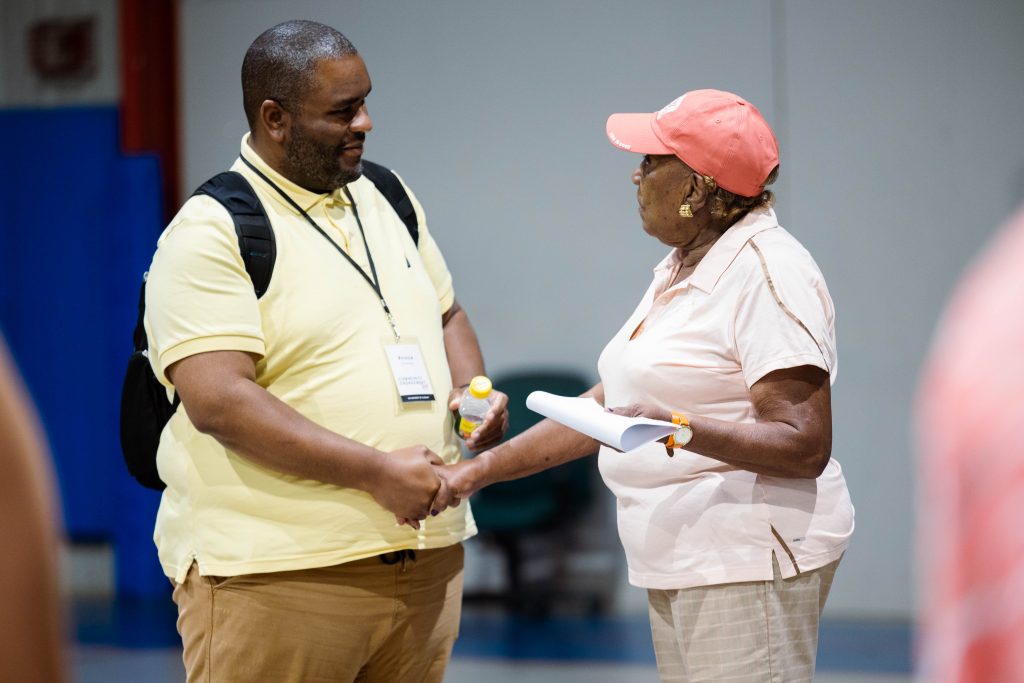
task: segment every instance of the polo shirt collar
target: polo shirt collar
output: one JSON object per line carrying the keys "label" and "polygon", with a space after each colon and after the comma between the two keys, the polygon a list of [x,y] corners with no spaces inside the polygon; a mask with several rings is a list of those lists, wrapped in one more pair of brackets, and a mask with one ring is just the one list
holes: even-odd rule
{"label": "polo shirt collar", "polygon": [[[762,210],[752,211],[726,231],[711,248],[698,264],[694,271],[685,281],[687,285],[695,287],[710,294],[719,280],[751,237],[765,230],[778,227],[777,216],[772,208]],[[674,249],[654,270],[658,271],[674,268],[679,262],[679,253]]]}
{"label": "polo shirt collar", "polygon": [[[292,198],[303,210],[308,212],[320,202],[327,202],[331,204],[349,206],[350,203],[342,187],[331,193],[316,193],[301,187],[288,179],[269,166],[259,155],[250,144],[250,133],[246,133],[242,138],[240,155],[263,173]],[[277,198],[283,200],[277,192],[270,188],[272,194]]]}

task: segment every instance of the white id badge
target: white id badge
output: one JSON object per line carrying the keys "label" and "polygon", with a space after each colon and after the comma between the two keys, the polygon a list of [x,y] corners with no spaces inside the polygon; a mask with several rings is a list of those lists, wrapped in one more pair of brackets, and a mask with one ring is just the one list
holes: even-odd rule
{"label": "white id badge", "polygon": [[406,403],[432,402],[435,398],[427,369],[418,343],[410,343],[391,343],[385,344],[385,349],[401,402]]}

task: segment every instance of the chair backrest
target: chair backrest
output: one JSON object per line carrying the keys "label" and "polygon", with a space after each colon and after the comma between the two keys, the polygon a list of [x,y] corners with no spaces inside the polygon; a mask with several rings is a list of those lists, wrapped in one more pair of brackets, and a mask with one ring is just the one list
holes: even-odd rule
{"label": "chair backrest", "polygon": [[[538,530],[555,526],[562,520],[569,519],[594,499],[596,463],[588,457],[520,479],[493,485],[482,490],[473,498],[473,511],[478,526],[482,532],[509,532]],[[576,396],[590,388],[591,383],[579,373],[556,370],[525,370],[494,377],[494,386],[509,396],[510,425],[506,438],[511,438],[525,431],[542,420],[542,416],[528,409],[525,404],[526,398],[531,391],[540,390],[560,395]]]}

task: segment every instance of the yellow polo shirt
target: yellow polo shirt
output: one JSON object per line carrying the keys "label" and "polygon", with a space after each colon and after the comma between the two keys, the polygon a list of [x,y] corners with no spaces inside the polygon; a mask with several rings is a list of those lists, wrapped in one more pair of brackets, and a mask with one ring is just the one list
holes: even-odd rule
{"label": "yellow polo shirt", "polygon": [[[239,160],[232,167],[252,184],[273,226],[276,242],[276,264],[268,289],[258,301],[241,258],[232,219],[223,206],[208,196],[190,197],[161,236],[149,273],[145,319],[153,371],[170,388],[164,369],[187,356],[218,349],[257,353],[256,381],[269,392],[321,426],[385,452],[422,443],[450,463],[461,458],[446,401],[452,385],[443,339],[440,316],[454,303],[451,275],[423,220],[422,208],[410,191],[420,226],[418,249],[385,198],[366,177],[349,184],[383,291],[405,343],[418,342],[436,399],[429,403],[401,404],[384,347],[395,340],[379,299],[364,278],[267,183]],[[167,483],[158,512],[154,536],[165,573],[180,583],[195,560],[201,574],[223,576],[327,566],[404,548],[435,548],[455,544],[477,533],[467,504],[425,521],[419,531],[397,526],[393,516],[364,492],[286,475],[257,465],[197,431],[180,407],[162,433],[157,461],[161,478]],[[309,193],[274,171],[252,149],[244,137],[240,153],[296,201],[369,274],[366,250],[351,206],[340,190],[328,195]]]}

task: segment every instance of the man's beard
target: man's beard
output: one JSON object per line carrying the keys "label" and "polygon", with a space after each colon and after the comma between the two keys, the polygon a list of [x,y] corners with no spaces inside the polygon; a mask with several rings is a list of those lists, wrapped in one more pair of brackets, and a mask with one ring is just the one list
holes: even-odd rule
{"label": "man's beard", "polygon": [[341,168],[339,164],[344,145],[334,146],[318,143],[305,133],[301,126],[295,125],[291,128],[291,134],[284,146],[284,176],[307,189],[326,193],[331,192],[359,178],[361,174],[361,162],[353,169]]}

